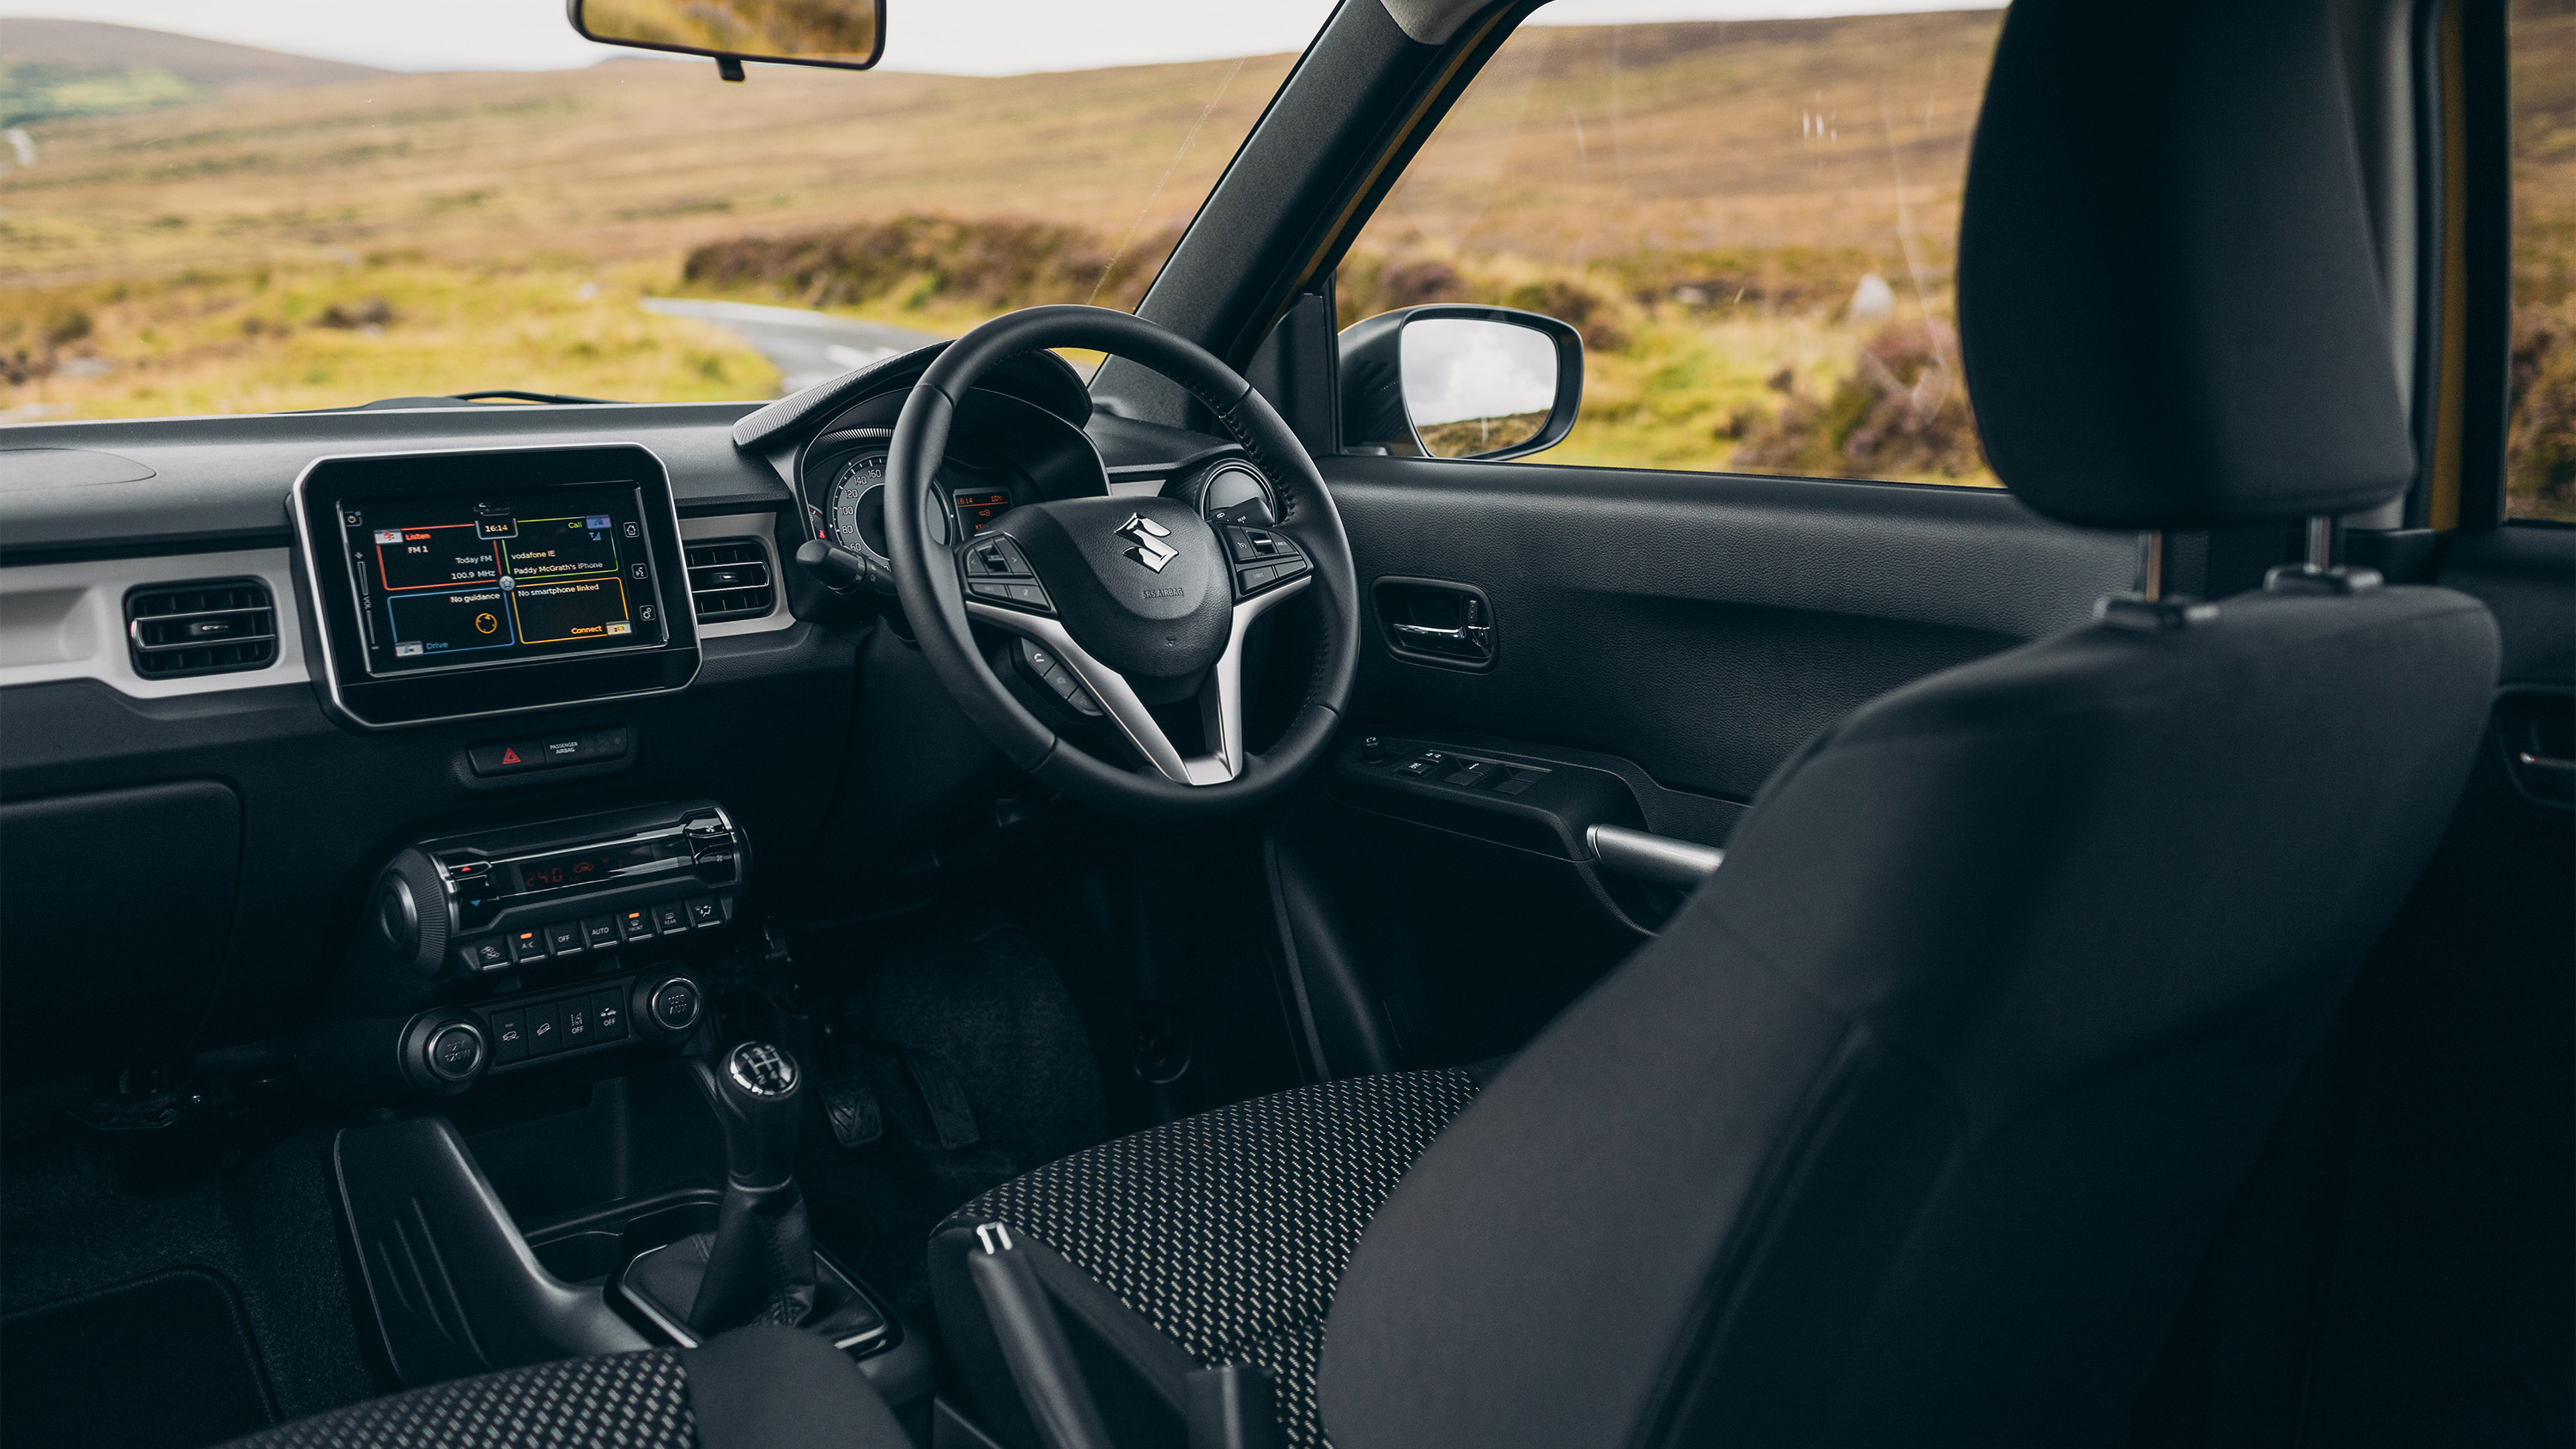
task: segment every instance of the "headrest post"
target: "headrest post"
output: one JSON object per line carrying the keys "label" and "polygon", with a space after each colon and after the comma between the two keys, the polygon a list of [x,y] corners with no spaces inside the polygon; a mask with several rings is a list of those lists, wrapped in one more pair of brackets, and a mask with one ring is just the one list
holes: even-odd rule
{"label": "headrest post", "polygon": [[2164,537],[2162,530],[2149,530],[2139,533],[2139,556],[2135,592],[2143,601],[2154,602],[2162,598],[2163,551]]}
{"label": "headrest post", "polygon": [[2280,565],[2267,571],[2263,587],[2266,592],[2344,594],[2367,591],[2382,586],[2383,576],[2375,569],[2334,567],[2333,562],[2337,520],[2333,514],[2309,515],[2305,521],[2305,544],[2302,561],[2296,565]]}

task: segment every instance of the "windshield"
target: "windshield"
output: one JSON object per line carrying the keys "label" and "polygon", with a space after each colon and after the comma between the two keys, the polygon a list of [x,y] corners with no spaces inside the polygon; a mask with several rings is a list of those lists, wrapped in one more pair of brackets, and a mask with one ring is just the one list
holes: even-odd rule
{"label": "windshield", "polygon": [[0,421],[272,411],[495,390],[620,401],[771,398],[1023,305],[1071,300],[1131,309],[1329,8],[1325,0],[979,0],[968,6],[894,0],[882,68],[868,73],[754,64],[744,84],[722,83],[712,61],[613,49],[581,40],[549,0],[83,0],[80,20],[0,0]]}

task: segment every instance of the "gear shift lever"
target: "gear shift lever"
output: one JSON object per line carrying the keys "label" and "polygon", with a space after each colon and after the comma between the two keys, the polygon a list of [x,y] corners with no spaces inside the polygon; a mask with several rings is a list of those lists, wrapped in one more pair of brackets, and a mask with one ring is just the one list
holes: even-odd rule
{"label": "gear shift lever", "polygon": [[802,1323],[816,1305],[817,1278],[810,1226],[793,1167],[805,1077],[794,1057],[767,1042],[736,1045],[714,1066],[698,1060],[692,1065],[727,1138],[728,1174],[717,1225],[688,1317],[691,1328],[704,1337],[752,1322]]}

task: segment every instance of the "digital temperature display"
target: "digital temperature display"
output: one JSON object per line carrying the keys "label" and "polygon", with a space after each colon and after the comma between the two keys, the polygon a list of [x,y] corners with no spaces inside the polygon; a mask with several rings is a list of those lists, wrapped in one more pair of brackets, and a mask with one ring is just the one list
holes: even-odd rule
{"label": "digital temperature display", "polygon": [[604,880],[660,860],[688,860],[691,851],[685,839],[673,836],[655,840],[624,844],[609,848],[567,852],[520,862],[515,867],[518,877],[514,895],[573,888]]}

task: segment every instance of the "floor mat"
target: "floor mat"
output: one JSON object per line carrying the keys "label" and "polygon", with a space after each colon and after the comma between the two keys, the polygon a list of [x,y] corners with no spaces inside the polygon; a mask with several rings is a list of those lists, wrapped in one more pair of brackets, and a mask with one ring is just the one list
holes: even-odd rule
{"label": "floor mat", "polygon": [[[927,1303],[926,1247],[929,1230],[947,1212],[990,1186],[1102,1139],[1107,1123],[1098,1068],[1075,1005],[1051,961],[1016,927],[996,917],[962,931],[948,929],[888,947],[842,995],[829,1074],[863,1081],[882,1114],[881,1134],[868,1146],[844,1150],[813,1113],[799,1172],[822,1217],[821,1199],[841,1198],[874,1226],[861,1271],[872,1286],[907,1309]],[[969,1134],[935,1116],[921,1086],[924,1055],[937,1061],[935,1097],[960,1093],[975,1125]]]}
{"label": "floor mat", "polygon": [[0,1366],[5,1366],[6,1392],[0,1394],[0,1443],[11,1445],[79,1445],[86,1449],[194,1449],[277,1423],[274,1396],[251,1339],[240,1300],[227,1279],[201,1269],[180,1269],[0,1317]]}
{"label": "floor mat", "polygon": [[[0,1173],[0,1312],[33,1311],[183,1269],[213,1274],[237,1296],[283,1418],[294,1419],[352,1402],[378,1391],[361,1357],[330,1196],[330,1131],[306,1130],[223,1166],[172,1167],[169,1157],[195,1158],[155,1134],[101,1134],[65,1121],[13,1124]],[[0,1404],[30,1380],[18,1363],[0,1363]],[[10,1437],[2,1445],[67,1442]]]}

